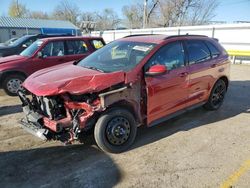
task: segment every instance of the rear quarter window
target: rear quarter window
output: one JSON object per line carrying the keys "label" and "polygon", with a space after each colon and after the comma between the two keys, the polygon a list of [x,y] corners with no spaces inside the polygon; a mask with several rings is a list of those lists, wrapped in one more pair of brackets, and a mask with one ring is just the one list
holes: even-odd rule
{"label": "rear quarter window", "polygon": [[214,58],[215,58],[219,56],[220,54],[220,52],[218,48],[213,44],[209,41],[205,41],[205,42],[209,49],[211,53],[213,59]]}
{"label": "rear quarter window", "polygon": [[186,45],[188,53],[189,64],[194,64],[201,63],[210,59],[211,59],[210,52],[208,48],[204,42],[200,40],[188,40],[187,42],[186,40]]}
{"label": "rear quarter window", "polygon": [[105,45],[104,44],[102,40],[94,39],[96,40],[91,40],[91,43],[92,45],[96,50],[101,48]]}

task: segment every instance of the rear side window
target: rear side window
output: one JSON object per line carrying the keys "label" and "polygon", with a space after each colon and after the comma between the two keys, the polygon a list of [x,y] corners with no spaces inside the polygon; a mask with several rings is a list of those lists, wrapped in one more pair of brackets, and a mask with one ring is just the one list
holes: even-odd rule
{"label": "rear side window", "polygon": [[63,41],[56,41],[52,42],[49,42],[41,51],[43,55],[43,57],[49,57],[60,56],[64,56],[65,54],[64,49],[64,45]]}
{"label": "rear side window", "polygon": [[212,44],[212,43],[208,41],[204,42],[206,43],[211,53],[213,59],[214,58],[215,58],[219,56],[220,55],[220,51],[216,48],[218,47],[214,47],[216,46]]}
{"label": "rear side window", "polygon": [[197,40],[188,40],[186,43],[187,47],[189,60],[189,64],[192,64],[201,63],[205,61],[210,59],[211,58],[209,49],[208,48],[203,41]]}
{"label": "rear side window", "polygon": [[91,43],[92,45],[96,50],[103,47],[104,45],[103,41],[102,40],[94,39],[96,40],[91,40]]}
{"label": "rear side window", "polygon": [[85,42],[81,40],[70,40],[66,41],[67,48],[67,52],[66,55],[70,55],[83,54],[87,52],[88,52],[88,48]]}

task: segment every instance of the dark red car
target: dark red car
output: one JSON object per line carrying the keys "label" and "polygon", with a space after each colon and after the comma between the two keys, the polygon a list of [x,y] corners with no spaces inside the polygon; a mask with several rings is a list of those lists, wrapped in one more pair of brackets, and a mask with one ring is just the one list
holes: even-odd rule
{"label": "dark red car", "polygon": [[131,36],[114,41],[97,51],[78,63],[59,66],[39,71],[30,76],[23,85],[32,95],[28,98],[21,90],[19,94],[26,116],[22,121],[23,127],[43,139],[54,139],[69,143],[78,139],[88,131],[94,129],[94,136],[99,147],[105,151],[117,153],[126,150],[133,142],[136,136],[137,127],[141,125],[153,126],[195,107],[203,106],[209,110],[216,110],[222,105],[229,83],[229,72],[230,64],[227,53],[215,39],[204,36],[194,36],[190,35],[178,36],[152,35],[148,36]]}
{"label": "dark red car", "polygon": [[0,58],[0,87],[2,87],[8,95],[14,96],[24,80],[27,77],[36,71],[45,68],[65,63],[70,61],[83,59],[84,58],[105,44],[102,38],[98,37],[67,37],[62,37],[44,38],[36,41],[30,46],[23,51],[20,55],[16,55]]}

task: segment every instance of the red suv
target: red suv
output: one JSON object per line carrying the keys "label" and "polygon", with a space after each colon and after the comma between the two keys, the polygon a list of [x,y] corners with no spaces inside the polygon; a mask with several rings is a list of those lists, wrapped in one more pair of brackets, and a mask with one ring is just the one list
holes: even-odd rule
{"label": "red suv", "polygon": [[79,60],[84,58],[96,50],[96,49],[101,47],[105,44],[102,38],[98,37],[67,37],[57,37],[40,39],[36,41],[30,46],[23,51],[20,55],[16,55],[0,58],[0,87],[2,87],[8,95],[14,96],[24,80],[31,74],[38,70],[49,67],[64,63],[75,60]]}
{"label": "red suv", "polygon": [[117,153],[126,150],[134,141],[138,126],[143,125],[152,126],[196,107],[203,106],[209,110],[216,110],[222,105],[229,83],[229,72],[230,64],[227,53],[215,39],[204,36],[197,36],[191,35],[177,36],[151,35],[149,36],[130,36],[114,41],[77,63],[65,65],[39,71],[30,76],[23,85],[32,95],[27,98],[21,90],[19,94],[26,116],[22,121],[22,125],[32,133],[45,140],[55,139],[68,143],[78,139],[88,131],[94,129],[94,136],[99,147],[105,151]]}

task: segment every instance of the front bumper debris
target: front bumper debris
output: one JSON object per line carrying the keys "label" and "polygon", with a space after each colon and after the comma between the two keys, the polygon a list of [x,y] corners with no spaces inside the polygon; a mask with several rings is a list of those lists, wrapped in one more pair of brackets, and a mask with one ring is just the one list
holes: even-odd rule
{"label": "front bumper debris", "polygon": [[41,125],[42,119],[43,117],[39,114],[33,111],[32,108],[31,102],[29,100],[22,91],[18,91],[18,95],[21,100],[23,104],[22,103],[23,112],[25,113],[26,117],[21,120],[20,123],[21,127],[25,129],[28,132],[38,137],[43,140],[47,140],[50,139],[49,133],[49,129],[43,128],[42,123]]}
{"label": "front bumper debris", "polygon": [[21,127],[27,131],[28,132],[35,136],[40,138],[41,139],[45,141],[49,139],[48,134],[49,134],[49,130],[47,129],[38,128],[35,124],[32,123],[27,121],[26,119],[22,119],[20,122]]}

